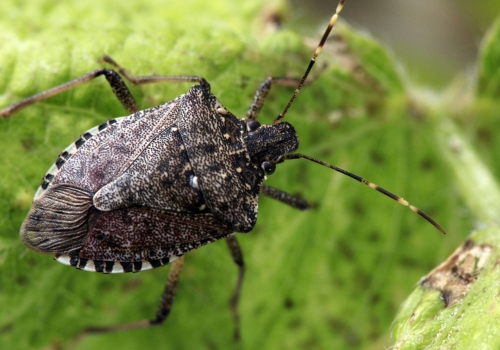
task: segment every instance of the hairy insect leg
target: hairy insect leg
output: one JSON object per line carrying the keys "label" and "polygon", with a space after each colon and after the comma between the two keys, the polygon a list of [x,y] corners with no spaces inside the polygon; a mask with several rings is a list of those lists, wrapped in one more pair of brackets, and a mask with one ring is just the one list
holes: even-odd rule
{"label": "hairy insect leg", "polygon": [[257,120],[258,115],[271,88],[272,84],[276,84],[293,87],[296,87],[300,80],[301,79],[296,78],[272,77],[268,77],[261,83],[255,94],[252,102],[246,114],[245,119],[247,123],[252,120]]}
{"label": "hairy insect leg", "polygon": [[150,324],[153,326],[162,324],[168,316],[172,307],[176,292],[179,278],[182,268],[184,260],[184,256],[182,256],[177,259],[173,261],[168,277],[166,286],[162,295],[162,298],[155,319],[150,321]]}
{"label": "hairy insect leg", "polygon": [[175,75],[169,76],[152,75],[150,76],[135,76],[129,73],[126,69],[122,67],[115,61],[109,56],[104,55],[101,60],[115,67],[118,72],[122,75],[130,82],[135,85],[141,85],[154,83],[167,82],[193,82],[198,83],[209,91],[210,91],[210,85],[203,77],[197,76],[173,76]]}
{"label": "hairy insect leg", "polygon": [[290,206],[296,209],[303,210],[308,210],[314,206],[303,199],[297,196],[289,194],[280,190],[266,185],[262,185],[260,193]]}
{"label": "hairy insect leg", "polygon": [[27,107],[33,104],[44,100],[92,80],[102,75],[104,75],[109,83],[113,92],[128,113],[134,113],[140,110],[134,98],[121,77],[120,74],[131,83],[135,85],[139,85],[164,82],[194,82],[198,83],[210,92],[210,85],[204,78],[197,76],[133,76],[125,69],[119,65],[110,56],[104,56],[101,61],[110,64],[116,68],[117,72],[111,69],[102,68],[95,70],[80,77],[29,97],[0,110],[0,117],[6,118]]}
{"label": "hairy insect leg", "polygon": [[146,320],[111,326],[95,327],[91,327],[84,329],[81,333],[79,338],[86,335],[107,333],[121,331],[144,328],[160,325],[163,323],[168,316],[172,307],[178,283],[180,273],[181,273],[184,257],[182,256],[172,262],[167,281],[155,319],[151,320]]}
{"label": "hairy insect leg", "polygon": [[122,79],[117,72],[109,69],[102,68],[93,71],[73,80],[26,98],[5,108],[0,111],[0,116],[4,118],[8,117],[25,108],[33,104],[44,100],[63,92],[90,81],[104,74],[114,93],[123,106],[129,113],[133,113],[138,112],[139,108],[135,100]]}
{"label": "hairy insect leg", "polygon": [[233,337],[234,341],[239,341],[240,337],[240,318],[238,310],[238,306],[241,289],[245,272],[245,266],[241,249],[237,240],[235,236],[228,236],[226,240],[234,262],[238,265],[238,277],[236,285],[229,302],[230,308],[232,312],[235,326]]}
{"label": "hairy insect leg", "polygon": [[[245,122],[247,123],[252,120],[257,120],[258,116],[273,83],[284,86],[295,87],[301,82],[301,78],[274,77],[268,77],[261,83],[255,94],[252,102],[246,114],[245,118]],[[319,72],[310,78],[304,85],[308,85],[314,81],[327,66],[325,63],[321,68]]]}

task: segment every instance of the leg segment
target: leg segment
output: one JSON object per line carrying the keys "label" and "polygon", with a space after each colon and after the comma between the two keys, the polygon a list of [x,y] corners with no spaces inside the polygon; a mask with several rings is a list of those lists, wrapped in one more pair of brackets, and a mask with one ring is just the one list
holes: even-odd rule
{"label": "leg segment", "polygon": [[258,115],[263,105],[272,84],[277,84],[287,86],[296,87],[300,81],[300,79],[294,78],[285,78],[269,77],[263,81],[256,92],[253,100],[246,114],[245,119],[247,123],[251,120],[257,120]]}
{"label": "leg segment", "polygon": [[122,75],[131,83],[135,85],[141,85],[153,83],[166,82],[193,82],[198,83],[210,91],[210,85],[203,77],[195,76],[160,76],[156,75],[150,76],[134,76],[129,73],[126,69],[122,67],[115,61],[109,56],[105,55],[102,59],[103,62],[110,64],[115,67],[118,72]]}
{"label": "leg segment", "polygon": [[238,242],[234,236],[230,236],[225,238],[234,261],[238,266],[238,277],[236,286],[233,292],[229,303],[233,316],[235,327],[233,338],[235,341],[239,341],[240,337],[240,319],[238,311],[238,306],[241,289],[245,272],[245,266],[241,249]]}
{"label": "leg segment", "polygon": [[170,269],[168,278],[156,316],[154,320],[146,320],[118,325],[113,326],[95,327],[90,327],[83,330],[81,336],[92,334],[97,334],[129,330],[143,328],[145,328],[162,324],[168,316],[172,307],[178,282],[184,259],[184,257],[182,256],[173,261]]}
{"label": "leg segment", "polygon": [[266,185],[262,185],[260,193],[269,197],[273,199],[277,200],[294,208],[301,210],[308,210],[314,206],[303,199],[297,196],[291,195],[275,188]]}
{"label": "leg segment", "polygon": [[58,94],[71,89],[77,86],[90,81],[102,75],[104,75],[108,81],[114,93],[125,109],[130,113],[137,112],[139,109],[132,95],[119,75],[115,71],[102,68],[93,71],[80,77],[29,97],[0,110],[0,116],[4,118],[8,117],[17,112],[37,102],[41,101]]}
{"label": "leg segment", "polygon": [[[269,77],[263,81],[256,92],[253,100],[246,114],[245,118],[245,122],[247,123],[252,120],[257,120],[260,111],[268,94],[272,84],[276,84],[284,86],[297,87],[302,80],[299,78],[273,77]],[[309,84],[313,82],[321,73],[328,65],[324,64],[316,75],[310,77],[310,78],[304,85],[304,86]]]}
{"label": "leg segment", "polygon": [[182,268],[184,260],[184,255],[175,260],[172,264],[167,281],[167,283],[164,291],[162,297],[155,319],[150,321],[150,325],[153,326],[162,324],[168,316],[172,307],[176,292],[179,278]]}
{"label": "leg segment", "polygon": [[104,74],[112,89],[112,90],[128,113],[133,113],[140,110],[135,100],[125,84],[119,73],[132,84],[137,85],[164,82],[194,82],[198,83],[210,91],[210,85],[204,78],[197,76],[133,76],[125,69],[117,64],[113,59],[108,56],[103,56],[102,61],[115,67],[118,72],[110,69],[101,68],[93,71],[80,77],[29,97],[0,110],[0,117],[6,118],[19,111],[31,105],[90,81]]}

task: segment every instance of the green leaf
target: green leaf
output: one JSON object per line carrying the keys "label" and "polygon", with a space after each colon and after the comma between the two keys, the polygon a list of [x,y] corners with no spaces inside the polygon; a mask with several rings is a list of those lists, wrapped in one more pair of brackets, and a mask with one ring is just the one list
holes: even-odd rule
{"label": "green leaf", "polygon": [[500,16],[491,27],[483,40],[482,45],[479,62],[477,88],[477,95],[481,97],[487,97],[496,100],[500,97],[500,68],[498,62],[500,62]]}
{"label": "green leaf", "polygon": [[[470,203],[461,196],[440,139],[435,136],[443,116],[420,108],[436,96],[413,100],[390,55],[376,41],[339,24],[335,40],[328,41],[312,74],[317,79],[303,89],[286,118],[296,127],[301,143],[299,151],[350,170],[408,199],[439,221],[451,233],[445,237],[412,212],[362,185],[318,165],[301,160],[279,164],[276,173],[269,177],[269,184],[292,193],[299,193],[319,207],[302,213],[262,197],[257,226],[249,235],[238,235],[248,267],[241,298],[242,340],[240,346],[232,343],[233,324],[228,303],[237,275],[224,241],[214,243],[188,254],[173,311],[162,327],[89,337],[76,344],[77,349],[121,348],[190,349],[216,348],[275,349],[379,348],[389,345],[389,328],[395,314],[418,280],[456,248],[470,230],[474,219],[464,207]],[[100,2],[36,0],[22,3],[6,0],[0,3],[0,108],[103,66],[97,60],[107,53],[134,74],[183,74],[204,76],[211,84],[212,91],[233,114],[243,117],[259,84],[268,76],[302,76],[313,51],[304,44],[304,35],[286,24],[281,31],[264,31],[270,11],[287,12],[279,1],[212,2],[188,0],[182,2],[105,0]],[[137,274],[109,275],[86,273],[54,262],[52,258],[27,250],[17,236],[40,180],[60,152],[83,132],[108,119],[126,114],[103,79],[98,79],[25,109],[0,123],[0,323],[0,349],[75,348],[73,341],[83,327],[124,323],[153,317],[167,277],[167,267]],[[188,90],[190,84],[162,84],[130,88],[142,108],[166,102]],[[259,120],[268,124],[283,110],[294,89],[274,85]],[[485,145],[484,158],[492,154]],[[319,37],[306,40],[316,43]]]}
{"label": "green leaf", "polygon": [[500,345],[499,323],[500,305],[498,301],[498,283],[500,275],[498,264],[500,260],[500,186],[498,182],[500,145],[494,132],[498,130],[498,71],[497,62],[500,57],[498,47],[499,23],[498,19],[485,38],[479,62],[479,73],[476,96],[469,91],[461,94],[450,94],[453,99],[431,107],[427,102],[427,112],[436,119],[434,134],[437,147],[454,175],[454,182],[468,208],[468,215],[474,218],[478,229],[472,232],[464,243],[447,259],[423,278],[415,290],[402,305],[393,325],[392,338],[394,349],[498,349]]}
{"label": "green leaf", "polygon": [[418,287],[403,304],[394,322],[392,336],[396,349],[433,349],[438,348],[469,349],[473,348],[490,349],[497,349],[500,345],[498,333],[500,307],[497,288],[500,273],[498,268],[500,236],[499,228],[500,220],[499,206],[500,202],[500,187],[479,156],[457,127],[450,122],[443,120],[439,125],[437,136],[442,152],[456,176],[457,187],[462,193],[472,213],[484,229],[473,232],[465,242],[450,257],[421,280]]}

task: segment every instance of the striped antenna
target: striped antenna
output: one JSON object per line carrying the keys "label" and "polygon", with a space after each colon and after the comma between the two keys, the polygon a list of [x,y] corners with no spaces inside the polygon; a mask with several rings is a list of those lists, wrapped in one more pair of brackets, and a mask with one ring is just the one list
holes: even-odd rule
{"label": "striped antenna", "polygon": [[359,176],[337,167],[322,161],[303,154],[296,153],[294,154],[289,154],[284,157],[284,160],[295,159],[303,158],[314,162],[334,170],[343,174],[362,183],[379,192],[391,198],[401,204],[409,208],[414,212],[421,216],[440,231],[441,233],[446,234],[445,230],[433,219],[428,215],[402,198],[371,182]]}
{"label": "striped antenna", "polygon": [[338,18],[338,16],[344,6],[345,0],[340,0],[340,1],[333,16],[332,16],[328,25],[319,44],[316,49],[314,54],[310,61],[308,66],[299,84],[283,112],[273,121],[273,124],[276,124],[282,121],[282,120],[293,103],[296,97],[300,91],[303,85],[316,61],[316,59],[320,53],[328,37]]}

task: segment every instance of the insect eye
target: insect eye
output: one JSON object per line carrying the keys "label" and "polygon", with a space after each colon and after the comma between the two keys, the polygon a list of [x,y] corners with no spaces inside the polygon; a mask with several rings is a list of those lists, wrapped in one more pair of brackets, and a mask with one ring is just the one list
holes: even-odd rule
{"label": "insect eye", "polygon": [[274,173],[276,168],[276,165],[273,163],[268,161],[264,161],[261,165],[262,168],[266,174],[266,175],[270,175]]}
{"label": "insect eye", "polygon": [[247,130],[250,132],[252,132],[258,129],[261,125],[258,121],[254,120],[251,120],[247,122]]}

